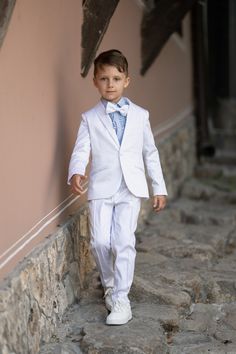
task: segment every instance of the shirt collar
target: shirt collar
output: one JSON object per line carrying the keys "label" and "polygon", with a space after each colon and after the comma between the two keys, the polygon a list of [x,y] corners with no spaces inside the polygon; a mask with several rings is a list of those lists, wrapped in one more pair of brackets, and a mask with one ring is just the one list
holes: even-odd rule
{"label": "shirt collar", "polygon": [[[125,104],[129,104],[129,103],[126,97],[121,97],[119,101],[117,103],[113,103],[116,105],[120,106],[120,107],[124,105]],[[108,101],[103,98],[101,98],[101,101],[105,108],[106,108]]]}

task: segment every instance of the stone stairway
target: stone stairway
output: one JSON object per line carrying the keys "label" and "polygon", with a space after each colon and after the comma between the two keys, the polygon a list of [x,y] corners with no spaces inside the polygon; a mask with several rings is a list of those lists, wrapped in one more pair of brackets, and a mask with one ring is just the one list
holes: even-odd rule
{"label": "stone stairway", "polygon": [[118,353],[123,354],[203,354],[207,353],[222,354],[236,354],[236,169],[232,166],[221,166],[206,164],[197,170],[196,177],[186,182],[178,199],[168,204],[168,208],[159,215],[151,214],[143,228],[137,235],[137,252],[135,277],[130,296],[134,318],[127,325],[111,327],[104,324],[107,313],[102,301],[102,291],[97,272],[92,275],[89,288],[84,294],[80,302],[69,308],[50,343],[41,346],[40,354],[75,354],[79,353],[100,354]]}

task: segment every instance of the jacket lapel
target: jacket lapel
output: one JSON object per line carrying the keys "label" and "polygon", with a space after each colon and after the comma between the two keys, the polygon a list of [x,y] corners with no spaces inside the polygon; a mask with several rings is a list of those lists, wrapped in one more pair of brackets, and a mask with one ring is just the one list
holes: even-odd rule
{"label": "jacket lapel", "polygon": [[128,113],[126,119],[126,123],[125,128],[121,145],[121,149],[124,146],[129,135],[133,130],[134,128],[134,119],[133,110],[134,108],[132,103],[129,99],[129,108]]}
{"label": "jacket lapel", "polygon": [[113,127],[112,122],[108,114],[106,114],[105,109],[102,103],[103,102],[99,102],[97,106],[97,112],[98,116],[102,123],[109,133],[117,147],[120,149],[120,145],[115,131]]}

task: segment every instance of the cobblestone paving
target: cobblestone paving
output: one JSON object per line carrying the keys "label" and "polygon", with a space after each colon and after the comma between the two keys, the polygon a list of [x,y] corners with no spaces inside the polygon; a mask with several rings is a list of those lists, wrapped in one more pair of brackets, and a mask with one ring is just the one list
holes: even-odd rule
{"label": "cobblestone paving", "polygon": [[68,309],[60,326],[51,342],[42,346],[39,354],[75,354],[79,353],[100,354],[120,353],[125,354],[160,354],[164,353],[173,354],[236,354],[236,171],[232,166],[222,168],[212,165],[198,169],[197,177],[186,182],[178,199],[170,203],[167,209],[159,215],[151,214],[143,230],[137,236],[137,252],[135,277],[130,296],[133,314],[133,320],[126,325],[109,327],[104,324],[107,312],[103,304],[102,293],[97,273],[92,276],[90,286],[79,303]]}

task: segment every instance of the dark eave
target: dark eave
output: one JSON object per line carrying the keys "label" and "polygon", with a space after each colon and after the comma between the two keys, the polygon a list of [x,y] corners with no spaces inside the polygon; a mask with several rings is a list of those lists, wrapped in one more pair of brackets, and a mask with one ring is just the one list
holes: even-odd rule
{"label": "dark eave", "polygon": [[0,48],[2,44],[7,31],[7,30],[10,20],[15,4],[16,0],[0,0]]}
{"label": "dark eave", "polygon": [[[157,0],[151,2],[152,7],[148,1],[144,11],[142,22],[141,29],[141,35],[142,39],[141,50],[142,62],[141,73],[143,76],[154,61],[169,38],[174,32],[179,30],[180,26],[182,20],[186,14],[192,7],[196,0]],[[143,2],[145,6],[145,1],[143,1]]]}
{"label": "dark eave", "polygon": [[82,44],[81,42],[82,50],[81,74],[84,78],[86,76],[93,61],[96,55],[97,50],[100,44],[108,26],[111,18],[118,4],[119,0],[105,0],[101,1],[93,0],[83,0],[83,13],[82,38]]}

